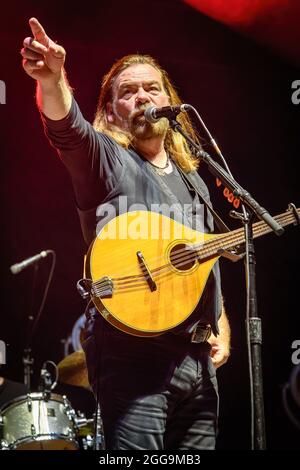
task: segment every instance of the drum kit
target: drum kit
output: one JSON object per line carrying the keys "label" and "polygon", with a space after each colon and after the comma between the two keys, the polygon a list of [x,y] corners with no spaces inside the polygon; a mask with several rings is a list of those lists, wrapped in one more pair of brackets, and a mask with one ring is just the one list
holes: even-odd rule
{"label": "drum kit", "polygon": [[[105,448],[100,408],[98,407],[92,418],[88,419],[84,413],[75,410],[66,395],[58,395],[51,390],[55,387],[45,385],[39,392],[32,392],[14,399],[3,405],[0,409],[0,450],[101,450]],[[57,366],[58,379],[60,383],[80,389],[90,390],[84,352],[81,347],[80,340],[80,334],[83,328],[83,315],[75,324],[71,335],[65,342],[68,346],[68,353],[71,345],[74,351],[66,356]]]}

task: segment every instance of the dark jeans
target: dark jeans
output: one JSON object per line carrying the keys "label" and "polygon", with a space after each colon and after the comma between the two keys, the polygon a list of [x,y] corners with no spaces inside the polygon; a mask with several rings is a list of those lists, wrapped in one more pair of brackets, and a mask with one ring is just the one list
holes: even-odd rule
{"label": "dark jeans", "polygon": [[216,373],[209,354],[209,343],[192,344],[185,338],[169,333],[153,338],[139,338],[118,331],[101,318],[99,313],[88,321],[88,327],[83,347],[86,354],[90,383],[99,400],[107,449],[133,449],[140,450],[163,449],[214,449],[217,425],[218,399]]}

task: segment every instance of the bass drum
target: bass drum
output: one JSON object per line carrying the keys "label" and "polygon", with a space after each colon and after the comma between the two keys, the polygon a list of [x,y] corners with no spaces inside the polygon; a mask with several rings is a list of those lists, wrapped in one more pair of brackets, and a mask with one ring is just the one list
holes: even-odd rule
{"label": "bass drum", "polygon": [[1,448],[15,450],[76,450],[78,449],[75,413],[66,397],[54,394],[46,393],[31,393],[26,396],[22,396],[4,405],[0,411]]}

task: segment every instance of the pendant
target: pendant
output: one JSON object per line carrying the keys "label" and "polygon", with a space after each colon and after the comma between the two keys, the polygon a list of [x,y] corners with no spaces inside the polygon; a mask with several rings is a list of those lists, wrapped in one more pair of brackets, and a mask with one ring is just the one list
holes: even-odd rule
{"label": "pendant", "polygon": [[163,176],[166,174],[164,170],[165,169],[162,169],[155,167],[155,169],[158,175]]}

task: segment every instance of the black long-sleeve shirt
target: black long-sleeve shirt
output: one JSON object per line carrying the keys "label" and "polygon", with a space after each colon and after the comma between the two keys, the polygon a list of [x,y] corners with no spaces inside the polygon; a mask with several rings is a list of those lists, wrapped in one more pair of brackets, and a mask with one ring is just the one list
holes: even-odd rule
{"label": "black long-sleeve shirt", "polygon": [[[161,176],[152,165],[132,148],[126,149],[117,144],[111,137],[97,131],[84,119],[74,98],[69,114],[63,120],[53,121],[42,115],[46,134],[58,152],[71,177],[84,238],[88,246],[93,241],[96,235],[108,221],[112,213],[115,215],[142,207],[146,210],[152,210],[164,213],[164,209],[172,208],[172,214],[165,214],[203,232],[213,232],[213,221],[211,215],[193,191],[185,182],[173,161],[173,170],[172,174]],[[221,313],[221,289],[219,267],[217,262],[210,275],[198,306],[190,317],[178,327],[178,331],[190,331],[199,320],[210,323],[215,334],[218,330],[217,321]],[[209,195],[207,187],[197,172],[191,172],[190,177],[199,189],[204,200],[209,201]],[[108,206],[114,210],[107,210]]]}

